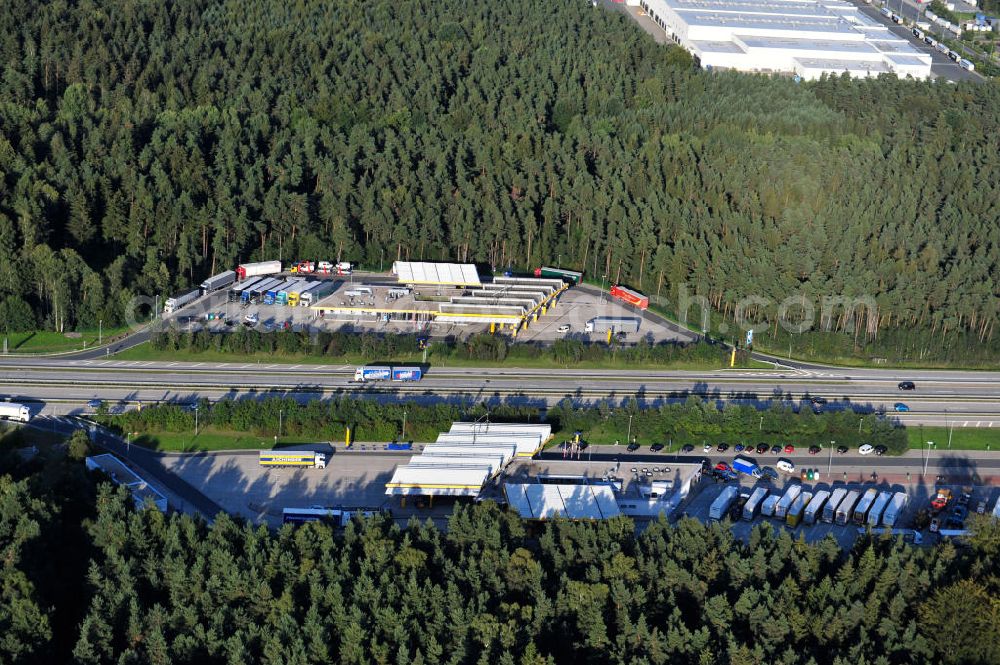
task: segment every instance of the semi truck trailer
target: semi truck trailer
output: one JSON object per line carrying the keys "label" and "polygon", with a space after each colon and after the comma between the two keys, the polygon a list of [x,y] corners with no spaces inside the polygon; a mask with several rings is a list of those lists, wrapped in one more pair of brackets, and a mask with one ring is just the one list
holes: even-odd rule
{"label": "semi truck trailer", "polygon": [[785,493],[775,506],[774,517],[778,519],[785,519],[791,506],[802,490],[801,485],[790,485],[787,489]]}
{"label": "semi truck trailer", "polygon": [[867,518],[868,513],[875,501],[878,495],[878,490],[874,488],[869,488],[861,498],[855,507],[853,513],[853,519],[856,524],[863,525]]}
{"label": "semi truck trailer", "polygon": [[584,331],[588,333],[605,333],[609,331],[616,332],[634,333],[638,332],[640,325],[640,319],[633,317],[596,317],[586,322]]}
{"label": "semi truck trailer", "polygon": [[579,284],[582,279],[582,273],[580,272],[551,267],[543,266],[534,270],[534,277],[558,278],[573,285]]}
{"label": "semi truck trailer", "polygon": [[882,517],[882,524],[887,527],[894,527],[899,519],[908,502],[908,495],[904,492],[896,492],[886,507]]}
{"label": "semi truck trailer", "polygon": [[237,281],[237,275],[235,271],[229,270],[210,277],[201,283],[200,287],[202,295],[206,295],[213,292],[220,290],[229,286]]}
{"label": "semi truck trailer", "polygon": [[642,310],[646,310],[649,305],[649,297],[637,291],[618,285],[613,285],[610,290],[610,295],[615,298],[621,301],[634,306]]}
{"label": "semi truck trailer", "polygon": [[877,527],[882,519],[882,515],[891,500],[893,496],[892,492],[884,491],[879,493],[878,497],[873,504],[867,516],[867,524],[873,527]]}
{"label": "semi truck trailer", "polygon": [[845,496],[836,510],[835,521],[836,525],[846,525],[850,520],[853,514],[854,507],[860,496],[860,492],[852,490]]}
{"label": "semi truck trailer", "polygon": [[806,507],[803,517],[804,524],[814,524],[821,515],[825,504],[832,494],[829,491],[824,490],[816,492],[813,496],[812,499]]}
{"label": "semi truck trailer", "polygon": [[812,492],[801,492],[792,503],[788,510],[786,518],[786,524],[791,527],[797,527],[801,521],[807,506],[811,501],[813,497]]}
{"label": "semi truck trailer", "polygon": [[301,467],[322,469],[326,467],[326,454],[314,451],[259,451],[259,462],[261,466],[270,467]]}
{"label": "semi truck trailer", "polygon": [[333,292],[336,288],[336,283],[332,280],[324,280],[301,292],[299,302],[300,306],[307,307],[311,306],[319,302],[323,298]]}
{"label": "semi truck trailer", "polygon": [[243,292],[251,287],[256,283],[264,278],[258,277],[235,283],[231,286],[228,292],[228,298],[229,302],[235,302],[240,301]]}
{"label": "semi truck trailer", "polygon": [[249,277],[267,275],[273,275],[281,272],[281,261],[265,261],[263,262],[241,264],[237,267],[236,272],[238,279],[242,281]]}
{"label": "semi truck trailer", "polygon": [[31,417],[31,413],[29,408],[23,404],[10,402],[0,402],[0,419],[15,421],[26,423],[30,421]]}
{"label": "semi truck trailer", "polygon": [[387,380],[402,382],[403,381],[419,381],[422,377],[422,370],[420,367],[408,366],[404,367],[376,366],[357,367],[354,376],[354,381],[359,382],[365,382]]}
{"label": "semi truck trailer", "polygon": [[739,489],[735,486],[730,485],[724,488],[720,494],[713,502],[710,507],[709,516],[710,519],[720,520],[725,515],[733,501],[736,499]]}
{"label": "semi truck trailer", "polygon": [[835,518],[838,507],[848,492],[845,488],[834,489],[829,499],[824,506],[821,520],[826,523],[833,523]]}
{"label": "semi truck trailer", "polygon": [[759,510],[768,493],[767,488],[761,487],[757,487],[744,505],[743,510],[743,520],[753,520]]}
{"label": "semi truck trailer", "polygon": [[196,289],[178,294],[166,299],[164,306],[164,313],[169,314],[173,313],[197,299],[201,294],[201,290]]}

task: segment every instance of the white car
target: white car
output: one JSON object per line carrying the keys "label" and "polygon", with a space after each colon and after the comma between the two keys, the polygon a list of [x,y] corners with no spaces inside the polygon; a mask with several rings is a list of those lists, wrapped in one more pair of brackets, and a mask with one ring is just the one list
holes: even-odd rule
{"label": "white car", "polygon": [[570,325],[566,324],[562,324],[564,325],[559,326],[557,330],[558,333],[566,333],[570,331]]}
{"label": "white car", "polygon": [[713,449],[711,445],[706,443],[703,447],[703,452],[708,453],[712,451]]}
{"label": "white car", "polygon": [[775,465],[779,470],[788,473],[793,473],[795,469],[795,465],[791,462],[787,460],[782,459],[777,461]]}
{"label": "white car", "polygon": [[858,450],[859,454],[863,455],[867,455],[871,454],[874,450],[873,446],[869,444],[862,444]]}

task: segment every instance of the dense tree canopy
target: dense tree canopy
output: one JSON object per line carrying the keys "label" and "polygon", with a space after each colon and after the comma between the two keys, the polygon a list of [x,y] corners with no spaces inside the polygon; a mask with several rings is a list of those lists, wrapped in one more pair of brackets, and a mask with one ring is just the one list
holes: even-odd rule
{"label": "dense tree canopy", "polygon": [[476,260],[497,267],[528,267],[556,261],[673,299],[681,285],[706,296],[727,317],[747,294],[777,302],[799,293],[820,307],[822,296],[871,297],[873,306],[820,322],[839,331],[860,323],[870,337],[879,330],[966,331],[965,346],[993,338],[998,307],[997,258],[1000,254],[1000,90],[994,85],[920,83],[889,78],[866,81],[830,79],[812,84],[696,71],[679,49],[659,47],[624,17],[575,0],[485,2],[364,0],[283,2],[269,0],[67,1],[8,0],[0,11],[0,100],[0,295],[26,295],[46,326],[58,328],[121,319],[123,303],[134,293],[164,293],[249,259],[327,257],[378,265],[380,258]]}

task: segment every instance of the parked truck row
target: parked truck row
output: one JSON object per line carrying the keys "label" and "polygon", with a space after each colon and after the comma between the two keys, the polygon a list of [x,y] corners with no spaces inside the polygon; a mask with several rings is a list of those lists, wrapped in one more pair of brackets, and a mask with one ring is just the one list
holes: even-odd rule
{"label": "parked truck row", "polygon": [[740,496],[738,487],[734,485],[727,486],[711,504],[708,515],[712,519],[721,519],[737,508],[740,512],[733,517],[750,521],[760,516],[784,521],[790,527],[821,522],[845,525],[852,522],[860,526],[892,528],[896,526],[908,502],[908,495],[903,492],[881,491],[875,488],[870,488],[862,492],[843,487],[826,490],[809,491],[797,482],[773,494],[768,487],[757,487],[751,493]]}
{"label": "parked truck row", "polygon": [[233,285],[228,292],[229,302],[239,302],[244,305],[259,304],[295,307],[300,306],[309,307],[336,289],[336,282],[328,280],[313,280],[298,278],[254,277]]}

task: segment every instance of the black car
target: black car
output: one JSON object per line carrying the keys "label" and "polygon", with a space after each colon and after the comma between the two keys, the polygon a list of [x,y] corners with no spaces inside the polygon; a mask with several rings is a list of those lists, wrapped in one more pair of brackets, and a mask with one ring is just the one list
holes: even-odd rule
{"label": "black car", "polygon": [[906,391],[915,390],[915,383],[911,381],[903,381],[898,384],[898,389]]}
{"label": "black car", "polygon": [[881,456],[885,454],[888,450],[886,446],[882,445],[878,445],[874,447],[874,452],[877,456]]}
{"label": "black car", "polygon": [[639,449],[640,445],[634,442],[629,444],[626,448],[627,452],[633,452]]}
{"label": "black car", "polygon": [[768,452],[769,448],[767,444],[763,443],[760,443],[756,448],[756,453],[759,454],[763,454]]}
{"label": "black car", "polygon": [[728,444],[724,443],[720,443],[717,447],[717,451],[720,452],[724,452],[728,450],[729,446]]}
{"label": "black car", "polygon": [[819,453],[822,449],[818,446],[811,446],[808,451],[810,455],[814,455]]}
{"label": "black car", "polygon": [[782,452],[782,447],[778,445],[775,445],[771,447],[770,452],[773,454],[781,454]]}
{"label": "black car", "polygon": [[849,448],[846,446],[842,445],[837,447],[837,453],[840,454],[845,454],[849,452]]}
{"label": "black car", "polygon": [[663,450],[664,446],[664,444],[660,443],[655,443],[650,446],[649,450],[654,453]]}
{"label": "black car", "polygon": [[681,448],[681,452],[686,453],[690,453],[694,451],[694,446],[690,444],[686,444]]}

